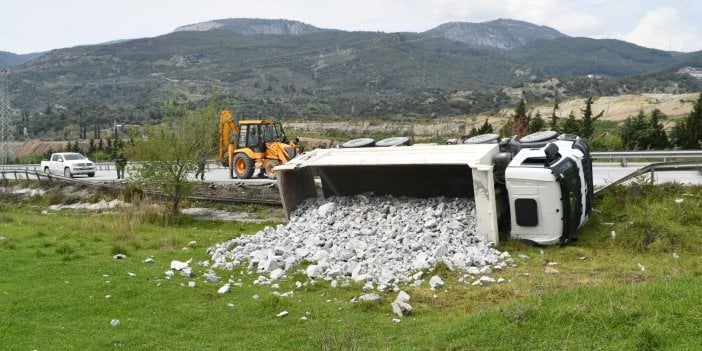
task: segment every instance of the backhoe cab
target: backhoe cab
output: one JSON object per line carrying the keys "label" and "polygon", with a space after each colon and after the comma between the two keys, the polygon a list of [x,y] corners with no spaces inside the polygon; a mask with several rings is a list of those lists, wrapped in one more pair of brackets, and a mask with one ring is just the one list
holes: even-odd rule
{"label": "backhoe cab", "polygon": [[219,134],[219,159],[222,165],[229,168],[230,178],[248,179],[253,176],[255,169],[259,169],[259,176],[267,175],[271,180],[276,178],[274,168],[279,165],[284,164],[296,156],[299,152],[295,142],[288,141],[281,124],[273,119],[255,120],[236,120],[230,110],[223,110],[220,115]]}

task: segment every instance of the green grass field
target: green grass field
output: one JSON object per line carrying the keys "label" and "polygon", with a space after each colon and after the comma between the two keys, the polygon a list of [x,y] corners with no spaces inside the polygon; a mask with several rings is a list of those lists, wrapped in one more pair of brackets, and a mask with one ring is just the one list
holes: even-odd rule
{"label": "green grass field", "polygon": [[[653,186],[644,183],[617,188],[597,200],[594,215],[575,246],[534,248],[515,242],[502,243],[499,248],[510,252],[518,266],[491,275],[509,280],[502,284],[476,287],[458,281],[461,272],[448,272],[444,265],[436,268],[446,282],[446,289],[431,291],[427,285],[405,289],[411,296],[412,314],[395,324],[390,306],[396,293],[384,293],[381,304],[348,302],[362,293],[359,285],[334,289],[324,280],[295,289],[295,281],[306,281],[300,272],[289,272],[278,289],[252,284],[258,275],[245,273],[245,267],[216,272],[220,277],[244,283],[223,295],[216,293],[222,283],[209,283],[202,277],[207,269],[194,263],[211,258],[204,251],[210,245],[259,230],[264,225],[183,219],[180,223],[163,225],[155,208],[144,204],[110,213],[88,213],[81,211],[46,211],[49,203],[62,200],[56,196],[46,196],[19,203],[6,200],[0,203],[0,350],[463,350],[697,350],[702,344],[702,188],[675,185]],[[171,260],[186,260],[192,258],[195,277],[165,279]],[[292,291],[292,297],[278,297],[271,293]],[[127,254],[126,260],[112,259],[117,252]],[[111,319],[120,319],[121,325],[112,327]],[[275,317],[283,310],[290,312],[286,317]],[[546,269],[557,269],[557,273],[547,274]],[[152,256],[154,263],[142,262]]]}

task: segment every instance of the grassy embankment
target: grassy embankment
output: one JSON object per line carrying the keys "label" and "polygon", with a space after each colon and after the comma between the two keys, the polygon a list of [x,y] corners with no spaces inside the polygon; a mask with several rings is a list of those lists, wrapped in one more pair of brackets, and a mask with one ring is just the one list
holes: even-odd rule
{"label": "grassy embankment", "polygon": [[[518,265],[490,275],[507,279],[507,283],[478,287],[458,282],[460,273],[437,268],[448,288],[432,292],[427,286],[408,288],[414,312],[395,324],[389,305],[396,295],[386,292],[380,305],[350,303],[351,298],[361,295],[360,285],[333,289],[324,281],[295,290],[295,281],[305,281],[300,273],[289,272],[277,292],[295,291],[292,297],[276,297],[271,287],[251,284],[257,275],[242,274],[243,269],[216,272],[221,277],[245,283],[222,296],[216,293],[222,283],[208,283],[201,277],[206,269],[194,263],[209,259],[204,249],[214,243],[256,232],[262,225],[188,220],[164,226],[152,207],[144,205],[101,214],[70,211],[44,213],[50,202],[62,201],[56,196],[45,196],[20,203],[0,203],[0,343],[2,350],[94,350],[113,349],[136,350],[303,350],[430,349],[573,350],[697,349],[702,343],[702,259],[702,188],[671,185],[656,187],[645,184],[615,189],[596,202],[596,211],[576,246],[535,248],[508,241],[499,248],[510,252]],[[186,260],[192,257],[196,277],[164,278],[171,260]],[[115,253],[126,253],[127,259],[113,260]],[[290,313],[286,318],[275,317],[283,309]],[[112,318],[122,321],[119,327],[110,326]],[[142,263],[146,257],[153,257],[155,263]],[[187,287],[189,281],[197,282],[194,288]]]}

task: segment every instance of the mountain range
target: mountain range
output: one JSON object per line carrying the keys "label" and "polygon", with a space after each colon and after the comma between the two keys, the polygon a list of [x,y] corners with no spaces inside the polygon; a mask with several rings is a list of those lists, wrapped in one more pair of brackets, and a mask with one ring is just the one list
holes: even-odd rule
{"label": "mountain range", "polygon": [[[163,101],[175,99],[196,102],[217,94],[244,117],[265,114],[279,117],[351,118],[408,116],[432,117],[489,111],[514,104],[516,98],[524,96],[531,102],[589,95],[614,95],[624,93],[665,92],[678,93],[702,91],[702,81],[678,72],[683,67],[702,67],[702,52],[682,53],[643,48],[623,41],[570,37],[548,27],[507,19],[478,23],[451,22],[421,33],[353,32],[321,28],[292,20],[224,19],[182,26],[162,36],[59,49],[41,54],[19,55],[0,53],[0,64],[9,67],[8,83],[11,105],[21,117],[17,124],[37,134],[60,130],[68,123],[154,123],[160,121]],[[64,116],[59,118],[40,118],[40,113]]]}

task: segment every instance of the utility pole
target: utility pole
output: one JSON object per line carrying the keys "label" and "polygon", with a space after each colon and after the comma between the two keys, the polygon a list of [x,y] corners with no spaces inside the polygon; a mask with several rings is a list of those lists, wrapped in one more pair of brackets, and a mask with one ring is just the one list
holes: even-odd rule
{"label": "utility pole", "polygon": [[16,158],[13,150],[12,125],[12,121],[7,90],[7,70],[1,70],[0,73],[0,164],[8,164]]}

